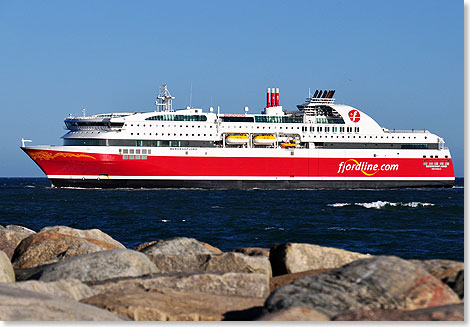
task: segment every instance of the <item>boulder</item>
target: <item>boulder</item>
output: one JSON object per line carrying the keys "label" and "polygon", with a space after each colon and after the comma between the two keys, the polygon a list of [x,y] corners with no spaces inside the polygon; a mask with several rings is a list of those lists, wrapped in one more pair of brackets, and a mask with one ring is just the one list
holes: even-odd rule
{"label": "boulder", "polygon": [[150,241],[148,242],[147,242],[140,244],[133,248],[135,249],[132,250],[136,251],[141,252],[148,247],[156,243],[158,241]]}
{"label": "boulder", "polygon": [[3,321],[118,321],[123,319],[118,316],[105,310],[69,299],[52,295],[38,293],[18,288],[10,287],[11,284],[0,284],[0,320]]}
{"label": "boulder", "polygon": [[200,242],[201,244],[211,252],[215,254],[221,254],[224,252],[218,248],[215,247],[210,244],[209,244],[205,242]]}
{"label": "boulder", "polygon": [[421,261],[417,260],[409,260],[415,263],[422,263],[427,271],[432,275],[438,279],[445,283],[458,294],[461,299],[465,298],[464,297],[464,290],[463,286],[464,278],[464,263],[455,261],[448,260],[434,259]]}
{"label": "boulder", "polygon": [[335,321],[464,321],[464,303],[456,304],[443,306],[439,306],[423,309],[406,311],[402,310],[379,310],[373,311],[367,310],[347,311],[334,318]]}
{"label": "boulder", "polygon": [[305,307],[294,307],[287,309],[276,312],[266,314],[261,316],[256,320],[267,321],[329,321],[330,319],[325,315],[313,309]]}
{"label": "boulder", "polygon": [[230,252],[224,253],[220,255],[200,254],[192,255],[170,254],[149,254],[144,251],[157,267],[158,273],[202,272],[237,272],[262,273],[271,276],[271,269],[269,261],[266,257],[260,256],[251,257],[240,253]]}
{"label": "boulder", "polygon": [[22,240],[30,235],[36,233],[31,230],[21,226],[13,225],[8,225],[5,227],[0,227],[0,250],[6,253],[10,260],[11,259],[15,250],[15,249]]}
{"label": "boulder", "polygon": [[277,276],[270,279],[270,292],[272,292],[280,287],[291,283],[298,279],[308,276],[315,276],[330,270],[331,269],[313,269],[315,270],[310,270],[297,273],[287,274]]}
{"label": "boulder", "polygon": [[141,251],[147,255],[152,256],[162,254],[175,254],[186,255],[209,254],[217,254],[221,253],[221,251],[211,246],[207,246],[207,243],[200,242],[194,238],[178,237],[169,239],[146,243],[150,245],[143,248]]}
{"label": "boulder", "polygon": [[18,225],[7,225],[5,228],[9,230],[18,232],[30,235],[36,233],[35,231],[26,227]]}
{"label": "boulder", "polygon": [[269,256],[273,271],[273,276],[294,273],[316,269],[328,269],[337,268],[358,259],[367,258],[371,256],[340,249],[320,246],[311,244],[299,243],[284,243],[282,244],[276,244],[271,248]]}
{"label": "boulder", "polygon": [[270,253],[270,249],[266,248],[254,247],[244,247],[242,248],[238,248],[233,251],[234,252],[236,252],[244,254],[250,256],[264,256],[269,258]]}
{"label": "boulder", "polygon": [[272,276],[271,267],[270,263],[267,257],[261,256],[249,256],[239,253],[232,252],[228,252],[221,255],[212,255],[204,266],[204,271],[209,272],[238,272],[259,273],[267,275],[270,277]]}
{"label": "boulder", "polygon": [[12,259],[14,268],[19,269],[29,268],[46,264],[53,263],[89,253],[118,248],[124,248],[123,245],[97,229],[89,230],[79,230],[63,226],[43,228],[40,232],[33,234],[22,240],[15,250]]}
{"label": "boulder", "polygon": [[265,310],[269,312],[275,312],[295,307],[307,307],[320,312],[331,318],[347,310],[373,310],[384,309],[413,310],[435,306],[459,303],[459,298],[449,287],[428,273],[423,267],[393,256],[378,256],[367,259],[361,259],[336,269],[331,270],[320,275],[304,277],[280,288],[272,293],[265,302]]}
{"label": "boulder", "polygon": [[90,298],[81,300],[81,302],[105,309],[121,316],[137,321],[219,321],[224,319],[224,313],[236,310],[243,310],[257,306],[261,306],[265,298],[259,298],[232,296],[225,296],[193,292],[176,292],[167,290],[153,291],[147,292],[143,290],[132,289],[127,291],[100,294]]}
{"label": "boulder", "polygon": [[157,269],[147,256],[139,252],[125,249],[116,249],[106,251],[96,252],[80,256],[48,266],[43,270],[36,274],[33,278],[43,281],[55,281],[63,279],[72,278],[85,282],[92,281],[101,281],[115,278],[130,277],[136,277],[156,273]]}
{"label": "boulder", "polygon": [[2,251],[0,251],[0,282],[4,283],[5,282],[9,283],[10,282],[15,282],[15,274],[11,263],[10,260],[6,254]]}
{"label": "boulder", "polygon": [[36,280],[18,282],[8,285],[11,287],[35,292],[43,294],[48,294],[52,296],[57,296],[72,299],[78,301],[84,298],[90,297],[97,294],[92,288],[84,284],[80,281],[75,279],[67,279],[53,282],[49,282],[35,281]]}
{"label": "boulder", "polygon": [[141,278],[128,278],[117,281],[113,281],[105,283],[97,283],[91,286],[95,294],[114,292],[124,292],[131,289],[138,289],[153,292],[164,289],[181,292],[195,292],[208,294],[230,296],[261,297],[266,298],[269,294],[269,279],[266,274],[248,273],[224,273],[222,274],[208,273],[202,274],[155,275]]}
{"label": "boulder", "polygon": [[123,244],[112,238],[112,237],[98,229],[81,230],[65,226],[54,226],[50,227],[46,227],[40,230],[39,234],[42,232],[53,231],[60,234],[67,235],[84,239],[88,241],[106,249],[125,248]]}

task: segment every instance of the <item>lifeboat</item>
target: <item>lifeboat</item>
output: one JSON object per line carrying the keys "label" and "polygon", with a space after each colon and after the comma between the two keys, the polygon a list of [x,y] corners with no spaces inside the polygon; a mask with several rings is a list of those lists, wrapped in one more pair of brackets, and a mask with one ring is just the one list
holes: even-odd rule
{"label": "lifeboat", "polygon": [[256,145],[271,145],[275,143],[276,141],[276,137],[273,135],[259,135],[254,137],[253,142]]}
{"label": "lifeboat", "polygon": [[239,145],[246,144],[249,142],[249,138],[248,135],[244,134],[239,134],[235,135],[228,135],[226,138],[226,143],[228,144],[235,145]]}
{"label": "lifeboat", "polygon": [[282,142],[281,145],[282,148],[289,148],[296,147],[297,145],[296,140],[292,140],[287,142]]}

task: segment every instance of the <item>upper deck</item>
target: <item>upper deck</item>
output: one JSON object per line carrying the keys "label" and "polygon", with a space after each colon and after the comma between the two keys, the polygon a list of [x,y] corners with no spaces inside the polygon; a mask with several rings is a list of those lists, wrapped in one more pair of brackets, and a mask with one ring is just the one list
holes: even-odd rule
{"label": "upper deck", "polygon": [[172,97],[165,86],[158,98],[156,110],[151,112],[136,112],[112,113],[78,117],[67,117],[64,122],[69,132],[63,136],[65,145],[112,145],[159,146],[234,147],[280,147],[287,144],[292,147],[308,148],[317,147],[341,149],[364,149],[368,148],[385,149],[427,149],[442,148],[444,143],[443,139],[427,131],[412,130],[408,131],[397,131],[383,128],[367,114],[351,106],[334,103],[334,91],[316,91],[314,95],[308,97],[306,102],[293,111],[284,110],[279,104],[279,89],[268,89],[266,106],[260,114],[248,114],[248,107],[244,107],[244,114],[222,114],[219,107],[215,113],[212,107],[206,113],[202,109],[189,107],[176,111],[172,107]]}

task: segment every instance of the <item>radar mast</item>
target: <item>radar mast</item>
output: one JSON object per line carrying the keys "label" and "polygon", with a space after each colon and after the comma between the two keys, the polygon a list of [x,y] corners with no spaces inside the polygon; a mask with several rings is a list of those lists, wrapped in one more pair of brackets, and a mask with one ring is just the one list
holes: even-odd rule
{"label": "radar mast", "polygon": [[171,96],[170,92],[169,92],[166,84],[164,84],[160,86],[160,91],[158,95],[157,94],[157,99],[155,103],[157,107],[157,112],[158,110],[159,112],[161,107],[161,111],[165,111],[171,112],[175,111],[172,108],[172,100],[176,98],[172,96]]}

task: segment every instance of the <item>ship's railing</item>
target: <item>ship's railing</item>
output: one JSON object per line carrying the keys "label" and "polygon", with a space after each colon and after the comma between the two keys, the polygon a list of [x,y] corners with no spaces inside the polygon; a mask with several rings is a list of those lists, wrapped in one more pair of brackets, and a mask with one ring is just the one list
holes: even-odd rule
{"label": "ship's railing", "polygon": [[312,98],[308,99],[309,102],[305,104],[330,104],[334,103],[335,99],[333,98]]}
{"label": "ship's railing", "polygon": [[383,131],[386,133],[429,133],[429,131],[425,129],[423,130],[417,130],[413,129],[409,130],[394,130],[396,129],[390,130],[384,129]]}
{"label": "ship's railing", "polygon": [[107,131],[118,130],[122,129],[122,127],[112,126],[75,126],[71,127],[63,126],[64,131],[65,130],[78,131],[76,130],[95,131]]}

